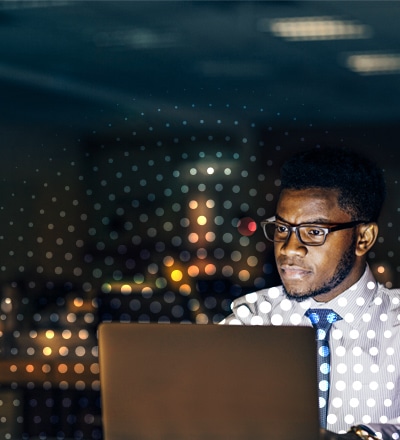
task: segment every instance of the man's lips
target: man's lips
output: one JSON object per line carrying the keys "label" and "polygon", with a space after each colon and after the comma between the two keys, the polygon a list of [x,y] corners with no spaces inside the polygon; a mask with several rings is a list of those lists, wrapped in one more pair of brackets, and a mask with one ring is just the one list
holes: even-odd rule
{"label": "man's lips", "polygon": [[283,278],[287,279],[296,280],[300,280],[309,275],[313,272],[312,271],[303,267],[295,265],[294,265],[283,264],[279,266],[280,268],[280,273]]}

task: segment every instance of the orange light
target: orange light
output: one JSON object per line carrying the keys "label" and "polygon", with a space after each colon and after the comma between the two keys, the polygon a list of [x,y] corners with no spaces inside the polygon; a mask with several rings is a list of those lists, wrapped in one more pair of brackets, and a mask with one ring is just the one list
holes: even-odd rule
{"label": "orange light", "polygon": [[198,234],[194,233],[190,233],[188,237],[189,242],[194,243],[198,242],[199,238]]}
{"label": "orange light", "polygon": [[193,265],[188,268],[188,272],[189,276],[194,277],[198,276],[199,274],[199,270],[198,266],[194,265]]}
{"label": "orange light", "polygon": [[378,273],[382,274],[386,271],[385,270],[384,266],[379,266],[377,270],[378,272]]}
{"label": "orange light", "polygon": [[59,373],[63,374],[67,372],[68,370],[68,368],[66,364],[60,364],[59,363],[58,368]]}
{"label": "orange light", "polygon": [[216,272],[216,266],[213,264],[207,264],[205,267],[205,273],[208,275],[214,275]]}
{"label": "orange light", "polygon": [[171,267],[174,263],[174,258],[170,256],[166,256],[163,260],[164,265],[167,267]]}
{"label": "orange light", "polygon": [[32,373],[34,370],[34,366],[30,364],[26,365],[26,370],[28,373]]}
{"label": "orange light", "polygon": [[74,365],[74,371],[78,374],[79,374],[83,373],[85,368],[83,364],[79,363],[78,363]]}

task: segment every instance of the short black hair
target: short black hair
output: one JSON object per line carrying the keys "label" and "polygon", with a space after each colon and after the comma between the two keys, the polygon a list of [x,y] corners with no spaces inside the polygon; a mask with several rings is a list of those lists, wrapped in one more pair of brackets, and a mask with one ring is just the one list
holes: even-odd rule
{"label": "short black hair", "polygon": [[285,162],[281,169],[281,189],[301,189],[314,188],[335,189],[339,192],[338,201],[340,208],[351,215],[353,220],[363,220],[369,222],[377,222],[386,194],[386,188],[382,170],[371,160],[351,150],[344,148],[325,148],[320,147],[298,153]]}

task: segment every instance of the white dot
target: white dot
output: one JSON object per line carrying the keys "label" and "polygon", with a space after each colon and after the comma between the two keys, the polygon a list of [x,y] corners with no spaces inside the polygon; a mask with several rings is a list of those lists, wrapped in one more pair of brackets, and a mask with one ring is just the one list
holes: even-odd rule
{"label": "white dot", "polygon": [[364,322],[370,322],[371,320],[371,315],[368,313],[364,313],[366,314],[363,314],[362,318]]}
{"label": "white dot", "polygon": [[376,297],[374,300],[375,305],[381,305],[382,303],[382,298],[380,297]]}
{"label": "white dot", "polygon": [[358,297],[356,300],[356,304],[359,306],[363,306],[365,303],[365,299],[362,297]]}
{"label": "white dot", "polygon": [[371,347],[369,350],[370,355],[375,356],[379,353],[379,351],[377,347]]}
{"label": "white dot", "polygon": [[349,414],[344,417],[345,423],[346,423],[350,425],[354,423],[354,419],[355,420],[353,415],[352,415]]}
{"label": "white dot", "polygon": [[249,316],[250,312],[249,308],[245,305],[238,306],[237,313],[240,318],[245,318]]}
{"label": "white dot", "polygon": [[369,281],[367,284],[367,288],[371,290],[373,290],[375,287],[375,283],[373,281]]}
{"label": "white dot", "polygon": [[387,408],[388,407],[392,406],[392,401],[390,399],[386,399],[384,400],[384,404]]}
{"label": "white dot", "polygon": [[379,371],[379,365],[375,364],[371,365],[370,369],[372,373],[378,373]]}
{"label": "white dot", "polygon": [[319,408],[324,408],[326,405],[326,401],[323,397],[319,397]]}
{"label": "white dot", "polygon": [[360,381],[357,381],[353,382],[352,386],[354,390],[358,391],[362,389],[362,383]]}
{"label": "white dot", "polygon": [[268,294],[270,298],[276,298],[278,297],[280,293],[278,288],[277,287],[273,287],[268,290]]}
{"label": "white dot", "polygon": [[354,329],[349,332],[349,334],[350,338],[354,340],[359,338],[359,334],[358,330]]}
{"label": "white dot", "polygon": [[354,347],[352,351],[354,356],[360,356],[362,353],[362,348],[360,347]]}
{"label": "white dot", "polygon": [[[387,423],[388,421],[388,417],[386,416],[382,416],[379,418],[379,422],[382,423]],[[394,438],[396,437],[393,437],[394,433],[393,435],[392,433],[392,438]],[[382,438],[381,436],[378,438]],[[397,435],[398,437],[398,434]]]}
{"label": "white dot", "polygon": [[227,323],[230,325],[240,325],[242,324],[241,321],[235,318],[231,320]]}
{"label": "white dot", "polygon": [[369,384],[369,388],[374,391],[376,391],[377,390],[379,386],[377,382],[374,381]]}
{"label": "white dot", "polygon": [[344,297],[340,297],[338,300],[338,305],[341,307],[346,307],[348,302],[346,298]]}
{"label": "white dot", "polygon": [[343,363],[341,363],[337,365],[337,372],[341,374],[345,374],[347,371],[347,365]]}
{"label": "white dot", "polygon": [[270,303],[266,301],[264,301],[259,304],[259,311],[262,313],[266,314],[270,312],[272,307]]}
{"label": "white dot", "polygon": [[338,391],[342,391],[346,389],[346,383],[343,381],[337,381],[335,385],[335,386]]}
{"label": "white dot", "polygon": [[387,370],[388,372],[393,373],[395,370],[395,366],[391,364],[392,365],[388,365]]}
{"label": "white dot", "polygon": [[271,318],[271,324],[277,326],[282,325],[283,321],[283,317],[279,314],[274,314]]}
{"label": "white dot", "polygon": [[351,398],[349,402],[350,406],[354,408],[359,406],[359,400],[356,398]]}
{"label": "white dot", "polygon": [[329,414],[327,417],[327,423],[330,424],[335,424],[337,421],[337,416],[334,414]]}
{"label": "white dot", "polygon": [[363,423],[367,424],[371,423],[371,417],[368,415],[364,415],[362,418]]}
{"label": "white dot", "polygon": [[251,293],[247,294],[246,293],[245,298],[248,303],[254,303],[256,302],[258,297],[257,293],[253,292]]}
{"label": "white dot", "polygon": [[346,353],[346,349],[344,348],[346,347],[340,346],[336,348],[336,355],[340,357],[344,356]]}
{"label": "white dot", "polygon": [[296,313],[293,313],[290,317],[290,322],[294,325],[298,325],[300,324],[302,320],[302,316]]}
{"label": "white dot", "polygon": [[386,330],[384,333],[384,337],[386,338],[390,338],[392,336],[392,332],[390,330]]}
{"label": "white dot", "polygon": [[281,301],[280,305],[281,309],[285,311],[289,311],[292,307],[292,302],[287,299],[285,299]]}
{"label": "white dot", "polygon": [[386,322],[388,319],[388,315],[386,314],[381,314],[380,317],[380,319],[382,322]]}
{"label": "white dot", "polygon": [[363,366],[360,364],[355,364],[353,368],[354,372],[359,374],[362,373],[363,369]]}
{"label": "white dot", "polygon": [[323,380],[319,382],[319,389],[322,391],[327,391],[329,387],[329,382],[327,380]]}
{"label": "white dot", "polygon": [[351,313],[347,313],[344,318],[345,321],[349,323],[353,322],[354,320],[354,315]]}
{"label": "white dot", "polygon": [[343,404],[342,399],[338,398],[334,398],[332,401],[332,406],[334,406],[336,408],[340,408],[342,405]]}
{"label": "white dot", "polygon": [[367,332],[367,336],[370,340],[371,339],[375,338],[375,334],[376,335],[374,330],[368,330]]}
{"label": "white dot", "polygon": [[389,390],[393,390],[395,386],[393,382],[389,382],[386,384],[386,388]]}
{"label": "white dot", "polygon": [[393,347],[388,347],[386,350],[387,355],[392,355],[394,354],[394,350]]}
{"label": "white dot", "polygon": [[256,315],[251,318],[250,323],[252,325],[263,325],[263,320],[260,316]]}
{"label": "white dot", "polygon": [[331,333],[332,338],[336,340],[338,340],[342,338],[343,334],[343,332],[339,329],[333,329]]}
{"label": "white dot", "polygon": [[368,399],[367,399],[366,403],[368,407],[373,407],[377,404],[376,403],[375,399],[370,398]]}

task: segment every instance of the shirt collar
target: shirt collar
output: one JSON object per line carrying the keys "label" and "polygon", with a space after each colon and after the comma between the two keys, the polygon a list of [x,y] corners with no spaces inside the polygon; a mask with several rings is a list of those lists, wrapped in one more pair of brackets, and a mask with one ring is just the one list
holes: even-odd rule
{"label": "shirt collar", "polygon": [[361,319],[375,297],[378,291],[378,284],[373,275],[368,265],[366,265],[366,268],[361,278],[349,288],[339,295],[331,300],[325,303],[318,302],[311,298],[308,305],[311,308],[327,308],[331,309],[341,316],[350,326],[354,326]]}

